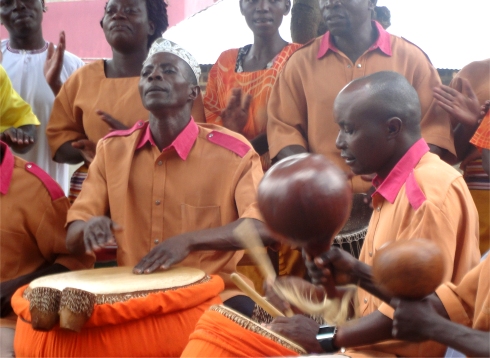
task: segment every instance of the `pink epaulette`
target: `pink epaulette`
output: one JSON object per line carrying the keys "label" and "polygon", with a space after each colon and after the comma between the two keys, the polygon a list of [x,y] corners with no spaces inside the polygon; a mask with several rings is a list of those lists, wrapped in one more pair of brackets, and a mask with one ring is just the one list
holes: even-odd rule
{"label": "pink epaulette", "polygon": [[47,173],[42,169],[35,164],[30,162],[25,164],[25,170],[40,179],[46,188],[53,202],[54,201],[65,196],[64,192],[57,182]]}
{"label": "pink epaulette", "polygon": [[120,136],[126,136],[131,134],[135,131],[144,127],[144,121],[141,120],[137,122],[131,128],[123,130],[116,130],[112,131],[104,137],[103,138],[104,140],[111,137]]}
{"label": "pink epaulette", "polygon": [[207,139],[211,142],[227,149],[233,152],[239,156],[243,158],[248,152],[251,149],[249,145],[234,137],[224,133],[216,131],[213,131],[207,135]]}

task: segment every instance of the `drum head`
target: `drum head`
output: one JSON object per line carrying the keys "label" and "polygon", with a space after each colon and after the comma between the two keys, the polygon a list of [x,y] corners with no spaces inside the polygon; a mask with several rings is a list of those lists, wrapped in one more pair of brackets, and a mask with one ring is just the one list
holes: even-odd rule
{"label": "drum head", "polygon": [[72,288],[82,290],[96,295],[117,294],[132,292],[163,290],[187,286],[195,283],[203,279],[206,275],[204,271],[198,269],[186,267],[176,267],[163,271],[157,271],[150,274],[144,274],[138,275],[132,273],[132,267],[112,267],[77,271],[41,277],[31,282],[28,289],[32,289],[40,287],[45,287],[55,289],[62,291],[66,288]]}

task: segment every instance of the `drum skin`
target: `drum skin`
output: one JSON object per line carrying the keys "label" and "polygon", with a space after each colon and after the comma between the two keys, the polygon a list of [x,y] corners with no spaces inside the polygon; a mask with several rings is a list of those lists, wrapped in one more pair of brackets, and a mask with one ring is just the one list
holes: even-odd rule
{"label": "drum skin", "polygon": [[189,336],[189,342],[180,357],[279,357],[284,356],[286,357],[299,356],[298,353],[285,347],[280,344],[275,342],[268,338],[244,328],[216,311],[208,310],[202,316],[196,326],[195,331]]}
{"label": "drum skin", "polygon": [[188,341],[189,336],[202,314],[212,305],[222,303],[218,295],[225,288],[221,277],[212,275],[209,281],[181,288],[148,294],[146,297],[133,298],[124,302],[96,305],[91,316],[80,333],[60,329],[58,324],[49,332],[32,330],[29,302],[22,297],[27,285],[18,289],[12,298],[12,307],[18,316],[14,346],[16,357],[98,357],[180,356]]}

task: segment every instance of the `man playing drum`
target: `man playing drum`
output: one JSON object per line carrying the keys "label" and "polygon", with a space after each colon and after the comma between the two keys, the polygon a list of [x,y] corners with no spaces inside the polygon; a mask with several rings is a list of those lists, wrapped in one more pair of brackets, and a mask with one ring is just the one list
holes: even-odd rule
{"label": "man playing drum", "polygon": [[[421,110],[417,92],[403,76],[394,72],[380,72],[350,82],[339,94],[334,103],[334,118],[340,129],[336,142],[342,157],[356,174],[377,173],[373,183],[376,188],[373,198],[374,210],[359,260],[365,264],[372,265],[378,250],[386,243],[417,238],[426,238],[437,244],[442,251],[445,271],[444,280],[458,284],[466,273],[478,264],[480,256],[478,245],[478,215],[473,201],[461,174],[430,152],[427,143],[421,138],[420,125]],[[445,347],[432,342],[414,344],[391,341],[374,344],[391,338],[393,309],[366,291],[359,289],[358,300],[361,318],[339,327],[335,336],[331,337],[328,351],[332,352],[343,347],[364,346],[356,352],[369,351],[368,355],[439,356],[444,353]],[[322,262],[316,261],[323,271],[315,270],[313,265],[307,263],[314,283],[323,284],[329,293],[341,296],[342,290],[333,288],[334,284],[357,284],[366,274],[354,269],[356,260],[342,250],[329,250]],[[303,315],[291,318],[280,318],[272,323],[272,329],[312,351],[323,351],[314,339],[319,327]]]}
{"label": "man playing drum", "polygon": [[251,218],[262,235],[265,231],[256,202],[257,186],[263,175],[259,157],[243,137],[222,127],[208,124],[196,124],[191,115],[192,103],[199,93],[198,81],[200,74],[199,64],[189,53],[176,44],[164,39],[157,39],[152,47],[142,69],[139,88],[143,104],[151,113],[148,122],[139,121],[132,129],[111,133],[98,143],[97,154],[90,168],[79,197],[69,211],[67,221],[68,225],[67,246],[73,252],[91,252],[114,240],[118,243],[117,260],[119,266],[134,266],[134,274],[148,274],[161,267],[166,268],[176,264],[199,268],[210,274],[219,274],[225,282],[225,291],[220,295],[225,304],[250,316],[255,305],[248,297],[241,295],[229,278],[243,254],[242,245],[233,238],[233,229],[245,218]]}

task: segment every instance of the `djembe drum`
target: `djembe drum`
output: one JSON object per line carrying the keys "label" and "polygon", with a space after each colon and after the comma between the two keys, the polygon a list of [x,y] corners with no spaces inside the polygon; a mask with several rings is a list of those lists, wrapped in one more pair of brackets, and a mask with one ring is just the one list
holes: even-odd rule
{"label": "djembe drum", "polygon": [[211,305],[221,303],[219,296],[225,285],[219,276],[208,276],[203,271],[193,268],[179,267],[146,275],[134,275],[131,267],[114,267],[99,269],[77,271],[42,277],[17,290],[12,299],[12,306],[18,317],[14,347],[16,356],[43,357],[90,356],[118,357],[127,356],[179,356],[187,343],[189,335],[193,330],[200,317]]}
{"label": "djembe drum", "polygon": [[233,310],[221,305],[211,306],[202,316],[196,326],[195,331],[189,336],[189,342],[180,357],[264,357],[295,356],[308,354],[303,348],[272,331],[266,328]]}
{"label": "djembe drum", "polygon": [[332,245],[339,247],[348,252],[355,257],[358,258],[366,235],[370,219],[372,215],[372,209],[369,204],[364,202],[366,195],[364,194],[353,194],[352,203],[352,209],[348,220],[340,232],[335,237]]}

